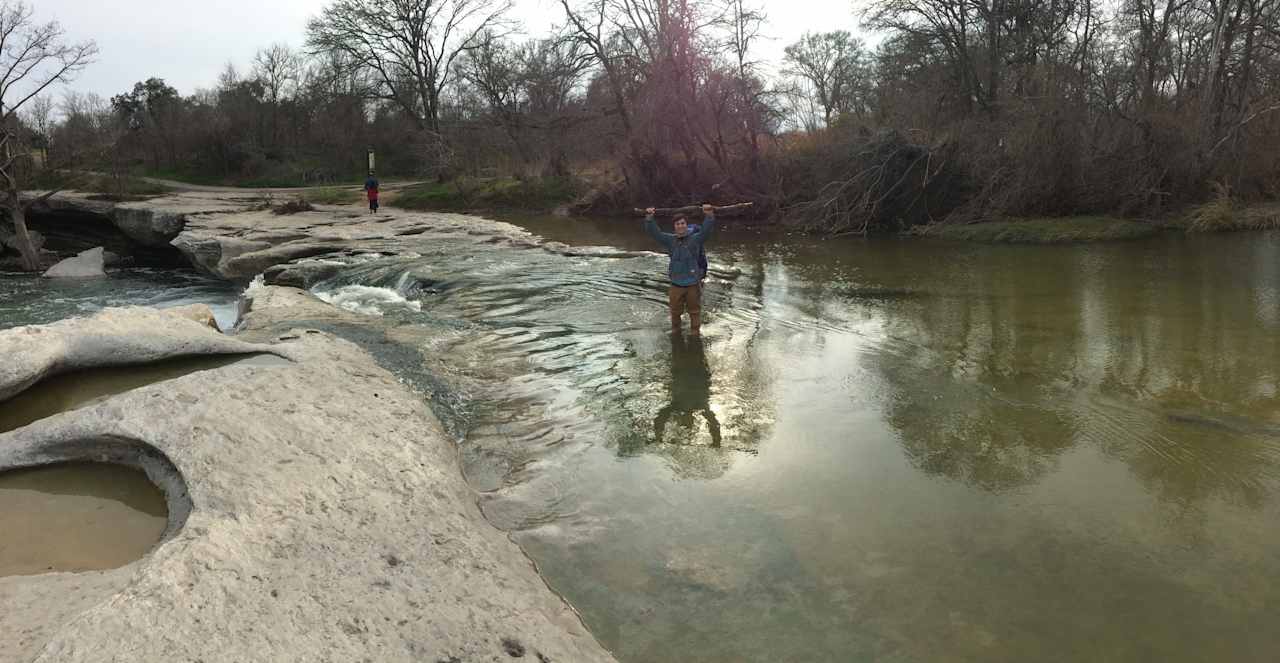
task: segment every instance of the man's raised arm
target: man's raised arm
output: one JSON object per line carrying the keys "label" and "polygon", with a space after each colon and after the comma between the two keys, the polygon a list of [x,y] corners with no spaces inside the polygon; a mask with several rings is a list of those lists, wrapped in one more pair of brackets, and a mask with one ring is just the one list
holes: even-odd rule
{"label": "man's raised arm", "polygon": [[699,235],[701,236],[701,242],[704,244],[709,240],[716,229],[717,225],[715,214],[715,207],[709,204],[703,204],[702,209],[704,214],[704,218]]}
{"label": "man's raised arm", "polygon": [[654,239],[668,249],[672,248],[674,241],[674,235],[662,232],[658,227],[654,218],[655,208],[649,206],[646,210],[644,226],[645,231]]}

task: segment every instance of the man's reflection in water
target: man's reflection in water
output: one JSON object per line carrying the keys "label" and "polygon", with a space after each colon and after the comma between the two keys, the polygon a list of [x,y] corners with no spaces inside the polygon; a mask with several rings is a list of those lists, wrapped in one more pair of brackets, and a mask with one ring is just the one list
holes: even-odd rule
{"label": "man's reflection in water", "polygon": [[698,337],[687,338],[679,334],[672,334],[670,402],[660,410],[655,419],[655,440],[661,443],[667,423],[674,417],[679,425],[694,429],[694,414],[701,413],[706,421],[712,440],[712,447],[721,447],[720,423],[709,405],[711,374],[702,339]]}

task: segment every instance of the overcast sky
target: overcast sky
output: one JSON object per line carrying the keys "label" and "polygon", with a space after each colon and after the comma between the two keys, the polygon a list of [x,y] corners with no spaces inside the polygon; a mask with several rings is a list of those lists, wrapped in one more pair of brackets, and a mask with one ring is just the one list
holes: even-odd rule
{"label": "overcast sky", "polygon": [[[296,47],[303,46],[306,20],[326,6],[322,0],[35,0],[36,18],[41,21],[58,20],[71,40],[95,39],[101,51],[96,63],[83,71],[71,88],[98,93],[106,98],[132,88],[133,83],[155,75],[189,95],[198,87],[211,87],[228,60],[244,71],[258,49],[280,41]],[[769,20],[764,33],[773,38],[762,42],[758,58],[779,61],[784,47],[806,31],[855,30],[857,23],[852,0],[762,0]],[[562,17],[556,0],[516,0],[515,17],[523,23],[529,36],[542,36]]]}

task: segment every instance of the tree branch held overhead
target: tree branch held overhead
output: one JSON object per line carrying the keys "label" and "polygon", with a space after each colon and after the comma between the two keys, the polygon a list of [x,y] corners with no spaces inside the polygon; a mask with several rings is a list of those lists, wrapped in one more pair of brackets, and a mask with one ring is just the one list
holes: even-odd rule
{"label": "tree branch held overhead", "polygon": [[[669,216],[687,214],[702,213],[702,205],[690,205],[679,207],[669,207],[655,208],[655,216]],[[728,212],[736,212],[748,209],[753,206],[753,202],[743,202],[734,204],[719,206],[715,206],[715,213],[718,215]],[[648,210],[635,207],[634,211],[639,214],[646,214]]]}

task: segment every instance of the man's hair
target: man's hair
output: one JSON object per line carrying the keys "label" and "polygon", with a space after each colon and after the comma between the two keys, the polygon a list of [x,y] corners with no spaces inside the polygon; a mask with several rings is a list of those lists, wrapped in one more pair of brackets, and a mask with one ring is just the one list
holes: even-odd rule
{"label": "man's hair", "polygon": [[687,221],[686,217],[682,216],[677,216],[673,221],[673,223],[677,223],[681,221]]}

